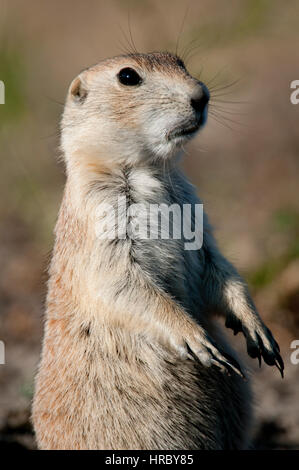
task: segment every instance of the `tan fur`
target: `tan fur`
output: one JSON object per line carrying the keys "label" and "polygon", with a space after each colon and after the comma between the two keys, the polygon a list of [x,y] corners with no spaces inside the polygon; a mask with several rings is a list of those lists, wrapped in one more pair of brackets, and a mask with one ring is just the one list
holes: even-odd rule
{"label": "tan fur", "polygon": [[[56,239],[49,275],[46,321],[42,357],[37,377],[33,409],[33,420],[39,447],[45,449],[208,449],[243,448],[248,445],[251,409],[248,386],[240,376],[240,369],[236,359],[213,320],[213,313],[220,313],[235,325],[241,324],[253,357],[260,337],[265,349],[260,352],[272,364],[276,346],[270,333],[260,320],[243,281],[218,250],[206,218],[204,225],[204,245],[200,251],[184,251],[183,240],[101,240],[96,236],[97,208],[101,202],[109,201],[115,207],[118,195],[125,194],[131,202],[195,204],[199,202],[192,187],[177,168],[177,153],[185,138],[170,140],[168,136],[173,127],[190,125],[196,117],[189,104],[191,97],[200,92],[202,85],[179,64],[176,56],[164,52],[120,57],[105,61],[81,73],[71,85],[62,123],[62,144],[67,170],[67,181],[56,229]],[[119,69],[130,66],[142,74],[143,83],[138,87],[127,87],[116,81]]]}

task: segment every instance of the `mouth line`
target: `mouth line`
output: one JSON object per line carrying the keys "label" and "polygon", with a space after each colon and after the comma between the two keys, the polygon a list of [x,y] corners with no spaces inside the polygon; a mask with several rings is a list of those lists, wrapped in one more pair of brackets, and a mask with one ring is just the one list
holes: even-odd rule
{"label": "mouth line", "polygon": [[198,131],[200,127],[200,123],[197,123],[197,124],[187,127],[183,127],[177,128],[169,132],[167,138],[169,140],[171,140],[175,138],[186,137],[191,137]]}

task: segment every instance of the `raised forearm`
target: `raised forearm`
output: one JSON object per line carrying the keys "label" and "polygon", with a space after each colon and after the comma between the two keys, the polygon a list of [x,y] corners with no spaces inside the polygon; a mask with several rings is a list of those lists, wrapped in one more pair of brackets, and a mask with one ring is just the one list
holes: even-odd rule
{"label": "raised forearm", "polygon": [[206,242],[204,248],[205,266],[202,287],[203,297],[207,307],[210,311],[225,317],[225,323],[227,327],[232,329],[235,334],[242,332],[246,338],[248,354],[254,358],[258,358],[261,364],[261,356],[268,365],[276,365],[279,369],[282,375],[284,367],[283,362],[279,353],[279,347],[271,332],[265,325],[260,317],[252,299],[246,284],[232,264],[227,261],[219,251],[211,236],[208,240],[210,244]]}
{"label": "raised forearm", "polygon": [[112,278],[106,278],[104,285],[102,283],[102,300],[104,299],[108,306],[113,304],[113,309],[110,313],[110,321],[117,321],[126,318],[126,327],[138,332],[146,333],[172,348],[179,357],[192,359],[196,358],[205,366],[215,365],[223,370],[228,369],[242,375],[240,368],[234,359],[219,349],[213,340],[208,336],[206,332],[190,315],[185,309],[154,283],[138,265],[129,267],[124,273]]}

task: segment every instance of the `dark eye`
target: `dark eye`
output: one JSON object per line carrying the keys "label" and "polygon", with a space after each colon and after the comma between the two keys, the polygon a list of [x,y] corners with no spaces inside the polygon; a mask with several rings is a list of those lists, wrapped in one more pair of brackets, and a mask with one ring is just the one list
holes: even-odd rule
{"label": "dark eye", "polygon": [[185,69],[185,65],[183,61],[180,59],[177,60],[177,65],[180,67]]}
{"label": "dark eye", "polygon": [[128,67],[121,70],[118,74],[118,78],[121,84],[128,86],[134,86],[139,85],[142,81],[142,80],[138,73],[133,69]]}

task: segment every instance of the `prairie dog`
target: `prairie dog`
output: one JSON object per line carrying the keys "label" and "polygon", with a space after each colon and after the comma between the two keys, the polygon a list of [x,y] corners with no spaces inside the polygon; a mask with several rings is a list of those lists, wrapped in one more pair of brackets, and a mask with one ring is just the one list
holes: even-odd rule
{"label": "prairie dog", "polygon": [[[171,204],[195,206],[200,203],[192,186],[178,168],[181,148],[203,126],[207,118],[209,95],[207,87],[189,74],[180,58],[167,52],[122,56],[106,60],[82,72],[70,85],[63,116],[61,146],[66,163],[67,181],[56,228],[56,239],[49,275],[45,333],[33,404],[33,420],[39,448],[46,449],[240,449],[248,447],[251,421],[251,400],[248,382],[243,380],[238,358],[226,342],[214,319],[214,315],[223,315],[228,327],[245,335],[249,355],[284,370],[278,344],[260,318],[243,281],[235,269],[219,251],[204,213],[202,248],[193,250],[185,249],[183,238],[162,239],[158,236],[146,239],[140,237],[102,238],[97,235],[98,207],[104,202],[116,207],[119,196],[125,196],[127,204]],[[120,217],[109,220],[116,226],[121,219],[126,228],[130,222],[126,213],[119,212]],[[142,210],[139,221],[144,222]]]}

